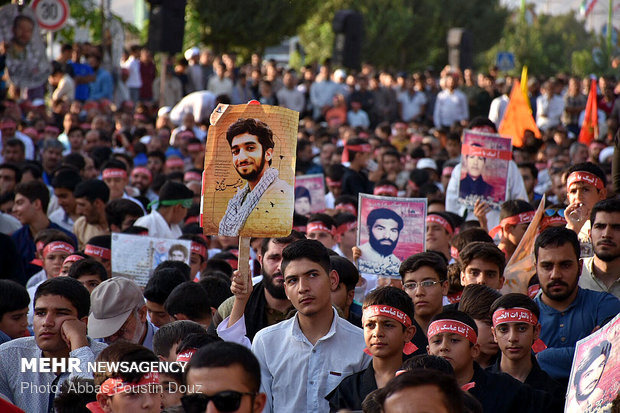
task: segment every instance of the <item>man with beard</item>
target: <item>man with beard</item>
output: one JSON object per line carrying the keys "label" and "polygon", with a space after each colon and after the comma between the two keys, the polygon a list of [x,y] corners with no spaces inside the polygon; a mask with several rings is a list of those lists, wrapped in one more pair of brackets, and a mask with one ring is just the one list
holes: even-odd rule
{"label": "man with beard", "polygon": [[[282,259],[282,250],[287,246],[297,240],[304,239],[304,235],[294,230],[289,236],[280,238],[267,238],[263,239],[258,260],[261,266],[262,280],[249,289],[247,295],[239,294],[229,298],[221,304],[214,316],[214,324],[219,324],[217,333],[224,338],[228,334],[234,333],[232,326],[243,316],[245,323],[246,336],[252,341],[257,332],[263,328],[277,323],[285,319],[292,307],[291,303],[287,298],[284,290],[283,277],[280,266]],[[233,278],[233,288],[237,283],[234,278],[238,275],[238,271]]]}
{"label": "man with beard", "polygon": [[274,152],[274,144],[273,133],[267,124],[257,119],[247,119],[241,118],[229,126],[226,137],[231,149],[233,165],[241,178],[247,182],[229,201],[226,211],[219,225],[219,235],[232,236],[265,232],[264,216],[271,211],[272,215],[276,213],[280,216],[292,216],[292,211],[293,187],[278,177],[279,171],[275,168],[270,168]]}
{"label": "man with beard", "polygon": [[581,271],[580,252],[580,244],[576,233],[564,227],[551,227],[542,232],[535,241],[536,268],[542,291],[535,299],[540,309],[541,339],[548,347],[536,355],[541,368],[553,378],[566,383],[569,375],[577,341],[591,334],[620,312],[620,300],[608,293],[579,288],[578,283]]}
{"label": "man with beard", "polygon": [[369,242],[360,246],[361,256],[359,260],[359,267],[360,273],[365,273],[383,275],[398,276],[401,262],[393,253],[398,241],[400,233],[403,228],[404,223],[402,218],[395,212],[386,208],[378,208],[369,213],[367,219],[367,224],[369,236]]}
{"label": "man with beard", "polygon": [[595,204],[590,219],[592,227],[590,232],[595,256],[584,259],[582,274],[578,284],[582,288],[610,293],[620,299],[620,199],[609,199]]}

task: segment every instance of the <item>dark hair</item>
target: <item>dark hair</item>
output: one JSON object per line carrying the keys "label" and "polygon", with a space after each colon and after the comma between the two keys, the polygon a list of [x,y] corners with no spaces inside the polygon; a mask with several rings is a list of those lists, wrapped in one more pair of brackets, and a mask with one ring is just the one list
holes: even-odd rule
{"label": "dark hair", "polygon": [[535,211],[535,209],[530,203],[523,200],[509,200],[501,204],[500,213],[500,220],[526,212]]}
{"label": "dark hair", "polygon": [[371,291],[365,296],[363,304],[363,309],[373,305],[387,305],[398,309],[402,311],[413,321],[414,313],[414,307],[412,299],[401,289],[390,286],[381,287]]}
{"label": "dark hair", "polygon": [[445,408],[451,413],[460,413],[464,412],[464,405],[463,394],[457,382],[455,377],[432,369],[418,369],[416,370],[407,371],[390,380],[378,397],[379,403],[384,407],[387,399],[394,394],[404,390],[408,388],[426,386],[434,386],[442,395],[442,401]]}
{"label": "dark hair", "polygon": [[15,182],[18,183],[21,181],[22,173],[20,169],[16,165],[8,163],[4,163],[0,165],[0,169],[8,169],[13,171],[15,175]]}
{"label": "dark hair", "polygon": [[261,244],[261,255],[265,255],[269,247],[269,243],[272,242],[276,244],[290,244],[294,242],[299,240],[306,239],[305,235],[298,231],[292,230],[290,234],[286,237],[272,238],[263,238]]}
{"label": "dark hair", "polygon": [[81,181],[76,187],[74,191],[74,198],[85,198],[91,203],[95,202],[98,199],[107,204],[110,192],[108,187],[103,181],[96,179],[90,179],[92,180]]}
{"label": "dark hair", "polygon": [[470,122],[468,126],[468,129],[472,129],[478,127],[490,127],[495,132],[497,132],[496,124],[486,117],[480,116],[478,116],[473,118]]}
{"label": "dark hair", "polygon": [[309,191],[306,187],[302,186],[296,186],[294,190],[294,198],[296,199],[303,198],[305,197],[309,199],[309,202],[313,202],[311,200],[311,195]]}
{"label": "dark hair", "polygon": [[[96,362],[108,362],[107,366],[114,368],[116,365],[120,366],[122,362],[130,363],[147,362],[157,362],[159,361],[156,355],[146,347],[123,340],[119,340],[105,348],[100,352],[96,358]],[[107,368],[102,371],[98,370],[93,373],[95,385],[101,385],[107,378],[121,378],[124,382],[135,383],[139,381],[145,373],[138,371],[140,369],[116,370],[108,370]]]}
{"label": "dark hair", "polygon": [[216,258],[212,258],[207,261],[205,269],[204,274],[209,274],[213,272],[221,272],[227,275],[230,279],[231,276],[232,278],[233,270],[232,266],[225,260]]}
{"label": "dark hair", "polygon": [[311,214],[308,219],[308,223],[315,222],[320,222],[329,228],[333,228],[335,227],[335,223],[332,217],[331,216],[324,213],[314,213],[316,214]]}
{"label": "dark hair", "polygon": [[603,200],[596,203],[592,209],[590,217],[591,226],[595,224],[596,218],[598,212],[616,213],[620,213],[620,199],[606,199],[608,200]]}
{"label": "dark hair", "polygon": [[209,275],[207,276],[201,277],[199,283],[207,293],[208,297],[208,302],[211,303],[212,307],[217,308],[227,299],[233,295],[230,289],[230,277],[227,282],[221,277],[214,275]]}
{"label": "dark hair", "polygon": [[30,301],[30,297],[26,288],[15,281],[4,279],[0,279],[0,322],[6,313],[26,309],[29,307]]}
{"label": "dark hair", "polygon": [[445,259],[436,252],[423,252],[421,253],[415,254],[409,257],[400,265],[399,271],[400,277],[404,280],[406,274],[410,272],[414,272],[423,267],[429,267],[436,273],[441,283],[447,279],[447,267]]}
{"label": "dark hair", "polygon": [[90,305],[90,293],[80,282],[70,277],[55,277],[44,281],[36,290],[33,302],[35,309],[37,300],[42,296],[55,295],[66,298],[75,308],[77,312],[77,318],[80,319],[89,315]]}
{"label": "dark hair", "polygon": [[397,223],[399,232],[401,231],[404,225],[403,219],[397,213],[390,209],[384,208],[376,208],[369,213],[367,217],[367,222],[368,230],[371,231],[377,219],[392,219]]}
{"label": "dark hair", "polygon": [[63,157],[62,161],[62,165],[69,165],[75,167],[78,171],[82,171],[85,167],[86,165],[84,157],[81,154],[77,153],[70,153]]}
{"label": "dark hair", "polygon": [[102,165],[101,170],[102,171],[108,169],[121,169],[125,171],[127,171],[127,165],[123,162],[117,159],[112,158],[107,161]]}
{"label": "dark hair", "polygon": [[200,348],[192,357],[185,370],[185,378],[187,383],[187,376],[192,368],[196,369],[209,367],[213,368],[222,367],[228,367],[233,365],[237,365],[243,369],[245,373],[244,383],[248,386],[251,392],[257,392],[260,390],[261,378],[260,364],[252,351],[241,345],[230,342],[216,342]]}
{"label": "dark hair", "polygon": [[82,179],[79,173],[69,168],[66,168],[57,172],[52,179],[52,184],[53,188],[61,188],[66,189],[73,192],[78,184],[82,181]]}
{"label": "dark hair", "polygon": [[431,323],[438,320],[452,320],[459,321],[471,327],[477,335],[478,333],[478,329],[476,324],[474,320],[467,314],[461,311],[455,310],[444,310],[444,311],[432,317]]}
{"label": "dark hair", "polygon": [[455,247],[459,252],[467,245],[476,241],[481,242],[493,243],[493,240],[487,232],[480,228],[471,228],[460,232],[453,237],[451,241],[451,246]]}
{"label": "dark hair", "polygon": [[57,413],[89,413],[90,411],[86,406],[86,404],[96,401],[96,393],[93,379],[82,377],[73,377],[63,382],[61,386],[61,392],[55,397],[53,402],[54,406],[54,411]]}
{"label": "dark hair", "polygon": [[326,171],[325,172],[325,176],[335,181],[341,181],[344,175],[346,168],[341,164],[333,164],[329,166],[328,166]]}
{"label": "dark hair", "polygon": [[360,275],[358,270],[353,263],[349,260],[345,258],[338,255],[331,255],[330,258],[331,268],[337,272],[339,277],[339,283],[344,283],[347,292],[354,290],[357,283],[358,283]]}
{"label": "dark hair", "polygon": [[411,371],[417,369],[427,369],[439,371],[450,375],[454,375],[454,370],[451,364],[443,357],[426,354],[420,354],[412,357],[404,361],[402,365],[403,370]]}
{"label": "dark hair", "polygon": [[182,274],[185,279],[185,281],[189,281],[191,276],[191,268],[184,262],[178,261],[166,260],[157,265],[153,272],[156,272],[162,269],[166,268],[170,268],[178,270]]}
{"label": "dark hair", "polygon": [[480,259],[491,262],[497,265],[499,269],[499,276],[502,277],[506,264],[506,259],[504,254],[498,247],[491,243],[485,242],[473,242],[464,247],[459,253],[459,258],[461,269],[463,272],[473,259]]}
{"label": "dark hair", "polygon": [[223,341],[219,336],[208,333],[204,328],[203,331],[199,333],[191,333],[182,338],[177,347],[176,352],[178,354],[190,349],[198,349],[212,343]]}
{"label": "dark hair", "polygon": [[35,180],[41,179],[42,175],[42,168],[39,162],[35,161],[30,161],[26,160],[21,166],[22,176],[29,172]]}
{"label": "dark hair", "polygon": [[282,256],[281,270],[284,275],[286,268],[291,261],[298,260],[305,258],[320,265],[324,269],[327,274],[329,274],[331,268],[330,257],[326,248],[320,242],[315,240],[304,239],[292,243],[283,249]]}
{"label": "dark hair", "polygon": [[156,355],[166,357],[168,356],[173,345],[181,341],[183,338],[192,333],[201,333],[205,331],[204,327],[194,321],[186,320],[178,320],[164,325],[157,330],[153,337],[153,350]]}
{"label": "dark hair", "polygon": [[540,317],[540,310],[536,302],[526,295],[519,293],[509,293],[498,298],[491,304],[489,314],[492,318],[494,312],[501,308],[507,309],[516,308],[524,308],[531,311],[536,317],[538,320]]}
{"label": "dark hair", "polygon": [[263,149],[264,154],[266,150],[274,147],[273,133],[270,127],[265,123],[258,119],[250,118],[240,118],[230,125],[226,133],[226,138],[230,146],[232,147],[232,140],[237,136],[244,133],[256,136]]}
{"label": "dark hair", "polygon": [[200,320],[211,317],[211,310],[212,304],[207,293],[201,285],[192,281],[187,281],[175,287],[164,302],[164,309],[173,317],[177,314],[183,314],[192,320]]}
{"label": "dark hair", "polygon": [[170,294],[177,286],[187,281],[179,269],[167,268],[161,268],[163,269],[156,270],[149,279],[143,292],[144,297],[149,301],[162,305],[163,305]]}
{"label": "dark hair", "polygon": [[78,279],[82,276],[87,275],[94,275],[98,276],[101,282],[105,281],[108,277],[108,274],[105,268],[101,263],[96,260],[92,258],[87,258],[74,262],[70,267],[67,275],[72,278]]}
{"label": "dark hair", "polygon": [[484,320],[486,321],[491,319],[490,308],[494,301],[501,297],[501,293],[498,291],[485,285],[476,284],[472,284],[464,287],[459,304],[459,310],[467,314],[475,320]]}
{"label": "dark hair", "polygon": [[[354,146],[368,144],[368,141],[362,138],[352,138],[348,140],[347,141],[345,147],[346,149],[346,146]],[[358,154],[363,152],[361,152],[348,149],[347,149],[349,156],[349,162],[353,162]]]}
{"label": "dark hair", "polygon": [[579,262],[581,250],[580,243],[577,235],[575,232],[564,227],[549,227],[540,233],[536,239],[534,250],[536,260],[538,261],[539,248],[556,247],[561,247],[569,242],[574,250],[577,262],[578,260]]}
{"label": "dark hair", "polygon": [[571,166],[568,170],[566,175],[567,177],[572,173],[578,171],[582,171],[591,173],[595,175],[600,178],[603,184],[603,187],[606,187],[607,183],[606,175],[600,167],[595,164],[591,162],[586,162]]}
{"label": "dark hair", "polygon": [[49,191],[47,187],[43,182],[37,181],[29,181],[31,182],[22,183],[18,184],[15,189],[15,193],[23,196],[27,198],[31,203],[36,200],[40,200],[41,204],[41,209],[43,213],[47,212],[50,196]]}
{"label": "dark hair", "polygon": [[144,215],[143,211],[138,204],[128,199],[121,198],[119,199],[111,200],[105,207],[106,218],[109,226],[114,225],[121,229],[124,220],[128,215],[140,217]]}
{"label": "dark hair", "polygon": [[357,222],[357,218],[355,215],[348,212],[340,212],[333,216],[336,227],[348,223]]}
{"label": "dark hair", "polygon": [[530,162],[522,162],[517,165],[519,169],[523,168],[525,169],[529,169],[534,179],[538,179],[538,172],[539,172],[534,163]]}

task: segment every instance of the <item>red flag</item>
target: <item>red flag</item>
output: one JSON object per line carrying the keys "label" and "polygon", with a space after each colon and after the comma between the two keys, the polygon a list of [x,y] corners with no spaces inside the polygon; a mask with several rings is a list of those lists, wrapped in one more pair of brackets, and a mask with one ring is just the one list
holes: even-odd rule
{"label": "red flag", "polygon": [[531,110],[521,90],[519,81],[515,79],[512,89],[509,102],[502,121],[499,128],[500,135],[512,138],[512,144],[516,147],[521,147],[525,144],[523,136],[526,129],[533,131],[536,137],[540,138],[541,134],[532,115]]}
{"label": "red flag", "polygon": [[599,131],[598,128],[598,108],[597,106],[596,79],[591,80],[590,90],[585,110],[585,117],[580,132],[578,140],[581,143],[588,145],[595,139],[598,138]]}

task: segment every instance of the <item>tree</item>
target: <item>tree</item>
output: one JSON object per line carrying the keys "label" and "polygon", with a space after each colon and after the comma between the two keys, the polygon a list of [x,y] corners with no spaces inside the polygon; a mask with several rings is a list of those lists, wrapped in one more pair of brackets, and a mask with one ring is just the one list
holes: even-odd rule
{"label": "tree", "polygon": [[313,13],[319,0],[271,0],[267,1],[259,0],[238,0],[227,2],[216,0],[189,0],[187,10],[186,36],[184,42],[188,46],[203,44],[210,45],[217,54],[233,50],[245,52],[261,52],[267,47],[277,44],[286,37],[294,35],[298,29]]}
{"label": "tree", "polygon": [[501,33],[508,12],[499,5],[499,0],[442,1],[430,0],[327,0],[322,2],[317,11],[300,30],[300,39],[310,61],[320,61],[331,56],[334,38],[331,24],[336,11],[343,9],[353,9],[359,11],[364,16],[365,34],[362,60],[380,68],[416,70],[421,70],[430,65],[439,68],[447,64],[447,53],[446,36],[450,27],[463,27],[473,33],[475,52],[483,52],[493,45]]}
{"label": "tree", "polygon": [[561,72],[573,72],[577,68],[572,66],[572,61],[579,65],[583,60],[584,51],[590,50],[590,56],[595,43],[595,36],[585,30],[583,23],[576,19],[574,12],[555,16],[547,15],[539,15],[531,24],[527,24],[523,19],[514,19],[508,22],[499,42],[489,50],[483,60],[488,64],[493,64],[498,51],[508,51],[515,54],[517,70],[523,65],[527,65],[530,74],[551,76]]}

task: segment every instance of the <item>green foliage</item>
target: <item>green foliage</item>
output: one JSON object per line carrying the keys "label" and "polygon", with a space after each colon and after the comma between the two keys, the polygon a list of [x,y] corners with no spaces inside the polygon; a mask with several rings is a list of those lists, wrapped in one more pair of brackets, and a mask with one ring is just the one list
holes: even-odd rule
{"label": "green foliage", "polygon": [[307,61],[321,61],[331,56],[333,45],[332,21],[336,11],[343,9],[352,9],[361,12],[364,18],[365,34],[362,59],[380,68],[419,70],[431,65],[437,68],[443,67],[447,62],[447,52],[446,37],[450,27],[462,27],[471,31],[474,37],[474,47],[476,52],[482,52],[492,46],[501,33],[508,12],[500,6],[498,0],[472,0],[465,2],[457,0],[440,1],[432,0],[327,0],[322,2],[317,11],[299,31],[302,44],[307,54]]}
{"label": "green foliage", "polygon": [[186,12],[186,34],[184,40],[186,46],[201,44],[211,45],[215,53],[220,53],[233,50],[248,53],[255,51],[262,51],[267,47],[277,44],[286,37],[294,35],[299,27],[311,16],[319,0],[237,0],[233,1],[209,0],[189,0]]}
{"label": "green foliage", "polygon": [[486,64],[491,65],[495,62],[497,51],[508,51],[514,53],[517,67],[515,73],[524,65],[528,66],[529,74],[550,76],[562,72],[573,72],[580,75],[587,73],[594,69],[591,53],[596,41],[594,36],[586,31],[582,23],[576,19],[574,12],[557,16],[541,15],[530,25],[521,20],[509,21],[499,42],[488,51],[482,59]]}

